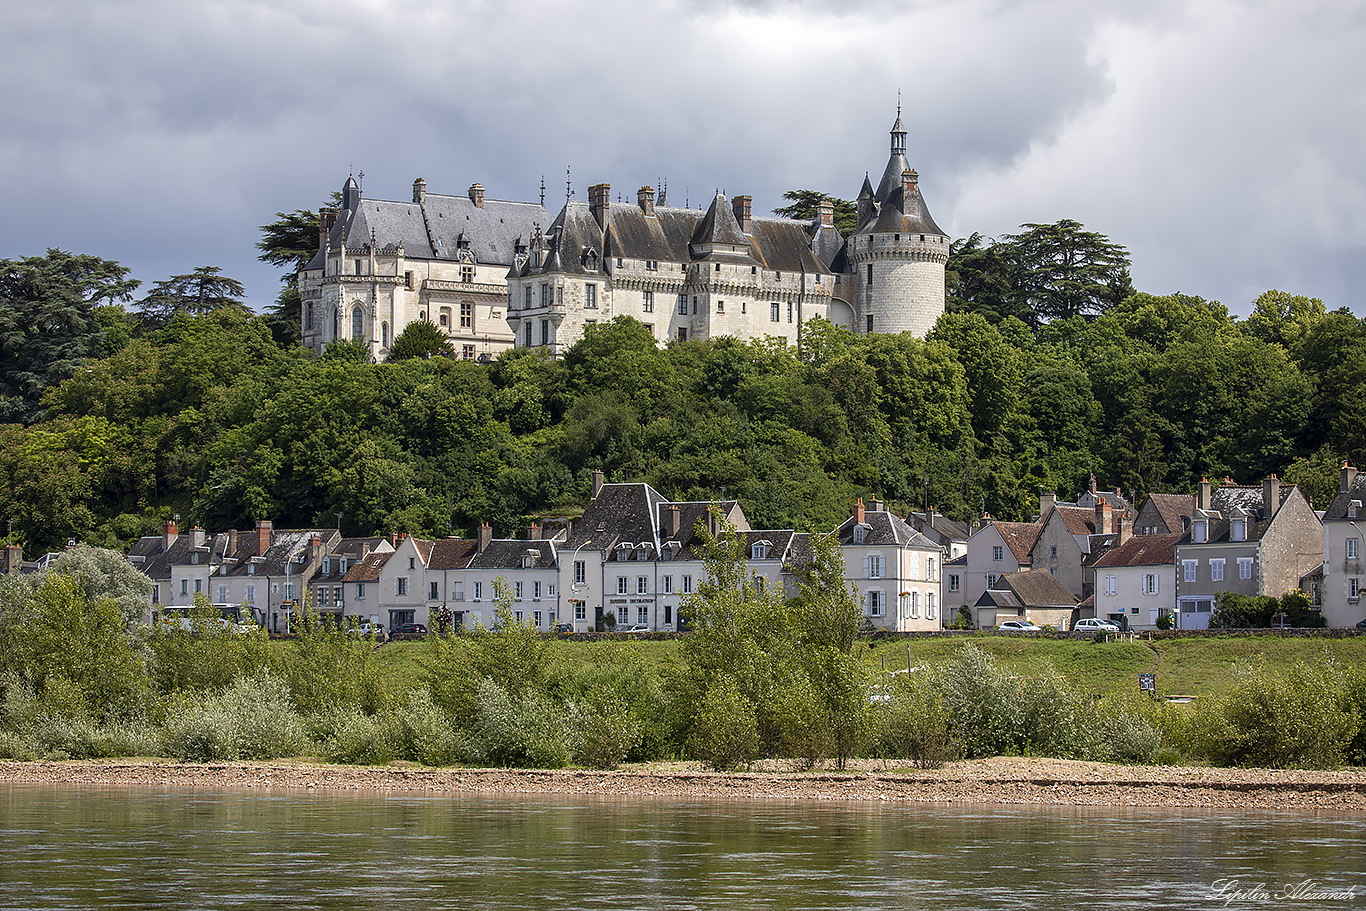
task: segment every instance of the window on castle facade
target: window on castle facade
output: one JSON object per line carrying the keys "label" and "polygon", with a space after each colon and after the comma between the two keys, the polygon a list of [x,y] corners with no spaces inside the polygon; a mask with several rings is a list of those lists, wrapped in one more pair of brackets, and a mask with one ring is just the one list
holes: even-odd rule
{"label": "window on castle facade", "polygon": [[550,287],[547,283],[542,283],[540,289],[541,307],[548,307],[550,303]]}
{"label": "window on castle facade", "polygon": [[405,271],[405,288],[411,290],[414,286],[414,273],[410,270]]}
{"label": "window on castle facade", "polygon": [[524,307],[530,309],[533,304],[533,288],[529,285],[524,288]]}
{"label": "window on castle facade", "polygon": [[725,308],[725,304],[724,300],[717,300],[716,313],[724,313]]}
{"label": "window on castle facade", "polygon": [[305,329],[311,330],[313,326],[314,305],[312,301],[308,301],[306,304],[305,315]]}
{"label": "window on castle facade", "polygon": [[597,309],[597,285],[590,283],[585,286],[585,307],[591,309]]}
{"label": "window on castle facade", "polygon": [[363,340],[363,312],[360,307],[356,307],[353,311],[352,316],[352,338],[356,340]]}
{"label": "window on castle facade", "polygon": [[794,307],[793,303],[789,301],[787,305],[787,321],[789,324],[793,322]]}
{"label": "window on castle facade", "polygon": [[677,298],[677,309],[678,315],[687,315],[687,295],[680,294]]}
{"label": "window on castle facade", "polygon": [[460,324],[461,328],[473,328],[473,304],[470,302],[462,302],[460,305]]}
{"label": "window on castle facade", "polygon": [[874,325],[874,317],[871,313],[866,316],[866,330],[870,335],[873,331]]}
{"label": "window on castle facade", "polygon": [[544,346],[551,344],[551,325],[549,320],[541,320],[541,344]]}
{"label": "window on castle facade", "polygon": [[771,303],[770,314],[771,321],[776,322],[780,321],[780,304],[776,301]]}
{"label": "window on castle facade", "polygon": [[642,311],[648,313],[654,313],[654,291],[644,291],[642,294]]}
{"label": "window on castle facade", "polygon": [[474,360],[476,356],[475,345],[464,345],[462,348],[462,358],[466,360]]}
{"label": "window on castle facade", "polygon": [[869,263],[866,268],[866,283],[870,288],[873,284],[873,265]]}

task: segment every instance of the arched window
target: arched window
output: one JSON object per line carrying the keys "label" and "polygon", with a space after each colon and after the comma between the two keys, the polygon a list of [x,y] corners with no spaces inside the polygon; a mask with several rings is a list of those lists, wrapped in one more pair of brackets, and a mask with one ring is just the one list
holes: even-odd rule
{"label": "arched window", "polygon": [[364,336],[363,329],[363,311],[361,307],[357,307],[353,310],[352,317],[352,338],[356,340],[362,340]]}
{"label": "arched window", "polygon": [[334,341],[339,338],[339,314],[334,310],[332,314],[332,337]]}
{"label": "arched window", "polygon": [[381,327],[381,341],[382,347],[389,347],[389,328],[387,322],[382,322]]}
{"label": "arched window", "polygon": [[313,325],[314,306],[312,301],[306,302],[305,319],[305,328],[312,331]]}

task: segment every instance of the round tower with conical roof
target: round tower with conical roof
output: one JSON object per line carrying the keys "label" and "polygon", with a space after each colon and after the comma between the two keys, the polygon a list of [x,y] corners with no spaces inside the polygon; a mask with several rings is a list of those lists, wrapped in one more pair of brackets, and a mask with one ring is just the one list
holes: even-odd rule
{"label": "round tower with conical roof", "polygon": [[846,263],[851,273],[857,332],[897,333],[909,331],[922,338],[930,331],[945,308],[945,269],[949,251],[949,238],[934,222],[919,188],[917,172],[910,167],[906,157],[906,133],[899,108],[891,133],[891,153],[881,181],[874,193],[867,178],[858,201],[859,225],[848,241]]}

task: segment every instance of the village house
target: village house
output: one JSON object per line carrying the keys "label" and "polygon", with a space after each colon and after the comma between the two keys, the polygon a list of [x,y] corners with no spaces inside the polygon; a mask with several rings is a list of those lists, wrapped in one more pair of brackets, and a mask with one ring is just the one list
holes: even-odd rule
{"label": "village house", "polygon": [[1366,523],[1366,477],[1344,462],[1341,468],[1339,489],[1322,518],[1322,539],[1323,557],[1320,599],[1324,619],[1329,627],[1349,628],[1366,619],[1366,608],[1362,604],[1362,591],[1366,584],[1366,560],[1363,556],[1364,536],[1361,523]]}
{"label": "village house", "polygon": [[1077,607],[1077,598],[1049,571],[1036,569],[1002,574],[973,604],[974,625],[980,629],[991,629],[1008,620],[1022,621],[1061,631],[1071,630],[1073,616]]}
{"label": "village house", "polygon": [[1173,614],[1176,606],[1176,545],[1182,534],[1138,534],[1106,552],[1095,563],[1094,613],[1096,618],[1114,621],[1124,629],[1156,629],[1160,616]]}

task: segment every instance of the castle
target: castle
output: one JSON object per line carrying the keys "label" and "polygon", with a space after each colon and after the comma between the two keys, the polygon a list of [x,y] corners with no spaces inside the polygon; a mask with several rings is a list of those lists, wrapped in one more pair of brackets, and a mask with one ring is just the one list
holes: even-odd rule
{"label": "castle", "polygon": [[635,204],[612,203],[606,182],[590,187],[587,202],[569,199],[552,221],[543,204],[486,200],[483,187],[475,183],[464,197],[428,194],[423,179],[415,180],[411,202],[365,199],[354,177],[343,186],[341,207],[321,209],[320,249],[298,275],[304,345],[320,352],[335,339],[361,339],[375,359],[384,359],[395,336],[416,319],[438,325],[463,359],[486,359],[513,345],[547,350],[557,356],[580,339],[588,326],[628,315],[649,326],[660,343],[727,335],[745,339],[776,335],[795,345],[800,324],[817,316],[858,333],[927,333],[944,310],[948,236],[934,223],[906,157],[906,132],[898,109],[888,162],[876,190],[866,176],[857,200],[857,229],[846,239],[835,229],[833,203],[823,200],[813,221],[753,216],[750,197],[716,194],[706,211],[656,204],[654,187],[641,187]]}

